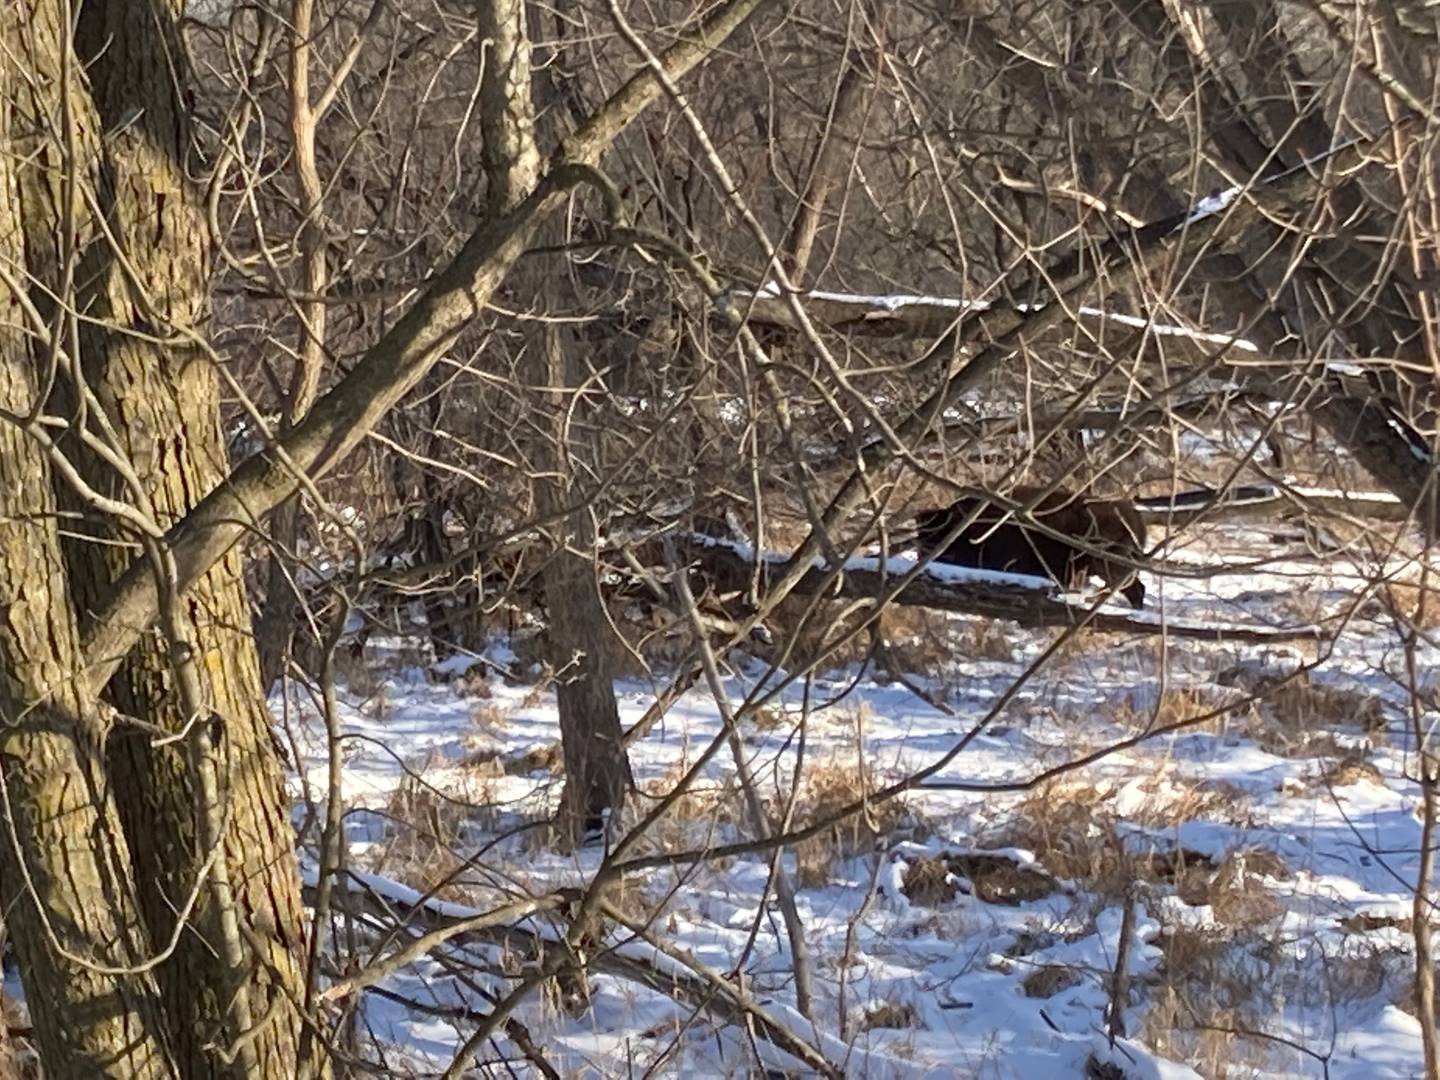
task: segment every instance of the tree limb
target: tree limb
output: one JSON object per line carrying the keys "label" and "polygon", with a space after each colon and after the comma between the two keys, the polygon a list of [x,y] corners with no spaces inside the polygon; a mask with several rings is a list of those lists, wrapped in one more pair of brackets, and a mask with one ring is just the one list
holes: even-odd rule
{"label": "tree limb", "polygon": [[[388,410],[395,405],[454,344],[470,321],[481,315],[487,302],[543,223],[561,204],[570,188],[593,179],[595,166],[614,139],[662,93],[661,77],[641,69],[563,144],[537,190],[505,215],[483,222],[413,306],[310,411],[290,432],[245,462],[167,533],[166,543],[173,549],[181,591],[191,585],[267,514],[298,488],[300,476],[318,478],[349,454]],[[99,693],[135,642],[156,620],[159,601],[156,584],[147,566],[137,561],[118,582],[85,643],[84,656],[91,692]],[[772,0],[732,0],[659,58],[665,77],[682,77]]]}

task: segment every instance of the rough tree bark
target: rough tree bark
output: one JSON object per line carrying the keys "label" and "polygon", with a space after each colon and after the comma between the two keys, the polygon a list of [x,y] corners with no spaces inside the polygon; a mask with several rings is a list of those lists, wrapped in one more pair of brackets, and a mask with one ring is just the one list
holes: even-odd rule
{"label": "rough tree bark", "polygon": [[783,264],[792,281],[799,287],[806,281],[812,254],[826,216],[831,195],[847,175],[850,156],[854,154],[863,119],[869,106],[873,84],[863,68],[858,50],[849,50],[842,62],[843,70],[827,123],[821,132],[813,152],[806,187],[795,214],[779,247]]}
{"label": "rough tree bark", "polygon": [[[583,553],[594,550],[594,527],[587,510],[562,513],[573,491],[568,475],[571,412],[567,390],[579,380],[560,328],[549,324],[529,338],[535,383],[553,399],[542,412],[541,441],[535,450],[537,509],[545,516],[556,515],[554,552],[543,573],[551,664],[557,674],[557,699],[566,777],[557,824],[557,840],[572,847],[603,822],[606,813],[618,813],[632,782],[608,659],[609,626],[592,561]],[[509,212],[534,191],[541,169],[535,134],[535,108],[524,0],[492,0],[480,6],[480,37],[490,42],[482,87],[481,107],[490,213]],[[535,283],[535,296],[549,302],[565,294],[552,264]]]}
{"label": "rough tree bark", "polygon": [[[110,258],[83,298],[92,310],[146,336],[102,335],[89,374],[102,403],[128,426],[118,449],[143,467],[135,495],[164,525],[185,600],[183,636],[199,641],[213,707],[225,735],[232,820],[225,846],[226,864],[240,895],[246,943],[260,942],[265,955],[253,958],[253,1013],[262,1021],[247,1043],[262,1072],[288,1076],[297,1022],[290,1001],[304,992],[298,972],[300,909],[290,831],[257,687],[253,647],[232,549],[248,529],[297,490],[296,470],[319,476],[346,455],[446,350],[519,258],[529,240],[615,139],[661,92],[654,75],[638,73],[564,141],[551,174],[515,211],[484,223],[408,312],[292,432],[225,479],[206,366],[174,344],[194,329],[193,286],[204,256],[178,242],[193,217],[179,162],[183,112],[173,100],[179,53],[164,43],[177,11],[158,3],[87,3],[85,31],[100,108],[75,125],[67,110],[90,100],[65,38],[62,0],[27,0],[7,27],[7,57],[29,57],[33,79],[15,79],[16,91],[44,101],[10,136],[12,146],[63,131],[64,144],[5,158],[6,191],[21,163],[38,198],[31,211],[65,204],[55,176],[92,174],[102,158],[91,140],[105,130],[108,147],[95,191],[135,280],[120,279]],[[91,604],[116,568],[107,560],[75,587],[26,535],[24,582],[18,579],[21,548],[7,531],[6,618],[0,628],[5,664],[4,776],[13,806],[3,848],[5,888],[18,879],[19,859],[31,870],[31,892],[8,913],[21,956],[29,958],[42,1047],[58,1076],[171,1074],[163,1029],[179,1031],[199,1056],[198,1033],[227,1042],[212,993],[203,919],[169,961],[167,1002],[180,1018],[163,1024],[149,974],[115,976],[73,958],[143,954],[144,932],[125,893],[129,854],[100,792],[81,782],[101,772],[100,740],[80,708],[107,687],[133,648],[152,654],[162,595],[147,559],[133,559],[92,617],[81,658],[73,647],[77,628],[60,597],[82,592]],[[178,759],[130,750],[126,786],[130,822],[160,856],[195,867],[194,831]],[[665,52],[668,76],[681,77],[772,0],[731,0]],[[6,530],[49,519],[50,485],[18,448],[2,460],[18,473],[3,497],[24,500]],[[126,669],[116,689],[142,694],[148,717],[175,720],[149,691],[167,687],[167,673],[141,659]],[[62,281],[72,267],[54,260],[52,236],[68,231],[52,219],[37,246]],[[177,898],[168,862],[146,886],[150,901]],[[12,310],[29,302],[10,258],[3,300]],[[207,1074],[212,1061],[182,1064],[186,1076]],[[105,380],[106,373],[142,379],[134,388]],[[64,934],[47,938],[42,916]],[[61,671],[74,683],[73,691],[52,678]]]}
{"label": "rough tree bark", "polygon": [[[75,278],[77,303],[89,316],[78,329],[84,377],[99,409],[77,410],[77,395],[60,381],[56,407],[113,441],[134,474],[130,485],[72,435],[64,447],[91,485],[108,497],[135,502],[162,527],[173,525],[224,478],[228,464],[219,421],[216,375],[196,334],[207,306],[208,256],[204,221],[185,167],[188,138],[180,94],[185,67],[175,28],[182,4],[86,3],[81,9],[73,45],[59,29],[65,4],[35,4],[35,105],[54,119],[70,113],[71,176],[87,199],[78,206],[89,232]],[[286,1075],[299,1038],[304,924],[289,816],[258,673],[238,550],[209,569],[182,603],[186,638],[198,645],[208,710],[221,719],[224,740],[225,870],[235,892],[247,960],[238,972],[222,960],[220,911],[206,886],[173,953],[155,969],[177,1061],[187,1078],[237,1073],[222,1057],[241,1033],[230,1020],[233,986],[246,985],[252,1011],[266,1023],[247,1040],[245,1057],[268,1075]],[[122,725],[108,743],[110,766],[143,914],[154,942],[171,940],[180,904],[195,888],[206,858],[197,829],[197,803],[183,740],[158,748],[151,733]],[[168,643],[151,629],[106,689],[120,713],[177,733],[191,720],[177,703]],[[83,625],[133,559],[134,537],[108,520],[65,545],[73,602]],[[49,237],[66,210],[67,178],[60,170],[25,181],[24,224],[27,238]],[[62,266],[35,242],[30,267],[44,285],[65,296]],[[61,499],[78,509],[75,497],[62,484]]]}
{"label": "rough tree bark", "polygon": [[[105,729],[79,678],[79,633],[68,600],[49,471],[41,445],[14,422],[0,422],[0,652],[0,896],[47,1071],[52,1077],[164,1077],[173,1075],[157,988],[150,975],[115,972],[147,959],[149,945],[132,886],[125,840],[105,779],[103,747]],[[27,415],[36,405],[35,357],[44,355],[41,327],[28,320],[15,276],[25,264],[18,183],[10,164],[35,149],[32,101],[20,92],[15,67],[0,64],[0,135],[14,151],[0,168],[0,268],[7,276],[0,304],[0,405],[11,417]],[[11,58],[25,58],[45,35],[44,12],[0,9],[0,41]]]}
{"label": "rough tree bark", "polygon": [[541,370],[555,400],[545,412],[550,440],[538,453],[537,506],[542,515],[561,514],[553,530],[556,548],[544,571],[550,659],[557,674],[557,696],[565,774],[556,834],[562,846],[574,846],[604,826],[607,814],[619,814],[633,782],[615,695],[610,659],[610,627],[595,571],[595,529],[588,509],[563,510],[577,495],[568,466],[572,451],[583,454],[594,441],[574,437],[567,422],[569,390],[580,382],[573,350],[566,350],[562,328],[551,324],[539,336]]}

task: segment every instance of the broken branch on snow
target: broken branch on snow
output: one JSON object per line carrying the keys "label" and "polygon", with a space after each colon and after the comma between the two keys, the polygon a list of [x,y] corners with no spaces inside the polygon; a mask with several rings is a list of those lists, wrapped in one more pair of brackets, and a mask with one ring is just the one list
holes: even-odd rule
{"label": "broken branch on snow", "polygon": [[[1283,627],[1205,623],[1163,618],[1156,612],[1103,608],[1092,611],[1088,606],[1068,602],[1057,584],[1047,579],[998,571],[931,563],[895,593],[899,580],[914,570],[917,563],[907,558],[858,557],[847,560],[837,576],[822,560],[815,559],[793,590],[808,595],[824,592],[838,598],[870,598],[906,606],[916,606],[1007,619],[1029,626],[1069,625],[1082,620],[1094,630],[1236,642],[1276,642],[1319,639],[1325,635],[1319,626]],[[755,558],[740,545],[693,533],[688,539],[688,559],[720,589],[745,591],[757,567]],[[786,555],[763,554],[757,563],[762,581],[785,566]]]}

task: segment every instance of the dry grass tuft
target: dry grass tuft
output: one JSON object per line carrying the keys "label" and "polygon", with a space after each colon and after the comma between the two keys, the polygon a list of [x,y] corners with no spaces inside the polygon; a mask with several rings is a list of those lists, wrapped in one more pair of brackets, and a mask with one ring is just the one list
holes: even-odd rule
{"label": "dry grass tuft", "polygon": [[[1109,901],[1119,902],[1136,880],[1173,886],[1187,903],[1211,903],[1211,880],[1226,869],[1224,860],[1219,866],[1205,855],[1179,846],[1136,850],[1124,843],[1117,829],[1118,819],[1107,787],[1074,783],[1048,785],[1018,804],[991,843],[1022,848],[1033,852],[1043,867],[1058,879],[1079,882]],[[1141,791],[1150,796],[1139,808],[1126,813],[1126,821],[1154,828],[1168,828],[1199,817],[1233,821],[1247,813],[1244,792],[1224,783],[1181,784],[1161,776],[1141,784]],[[1245,852],[1239,866],[1251,875],[1289,876],[1279,859],[1267,852]]]}
{"label": "dry grass tuft", "polygon": [[1035,969],[1020,982],[1023,992],[1028,998],[1050,998],[1081,983],[1084,975],[1074,969],[1064,965],[1045,965]]}
{"label": "dry grass tuft", "polygon": [[[448,798],[420,781],[417,776],[407,776],[394,790],[385,810],[393,828],[374,869],[422,892],[433,891],[439,898],[461,901],[466,899],[456,879],[465,862],[456,850],[463,849],[465,833],[486,799],[483,789],[476,793],[477,806]],[[478,786],[487,783],[482,776],[476,776]]]}
{"label": "dry grass tuft", "polygon": [[1386,721],[1382,700],[1374,694],[1354,689],[1332,686],[1311,680],[1307,674],[1283,683],[1266,695],[1265,704],[1271,715],[1286,732],[1297,734],[1335,726],[1350,726],[1374,736],[1385,731]]}
{"label": "dry grass tuft", "polygon": [[1137,806],[1131,806],[1123,816],[1127,822],[1153,829],[1171,829],[1186,821],[1203,820],[1235,824],[1247,824],[1253,815],[1250,795],[1238,785],[1225,780],[1199,780],[1179,775],[1161,764],[1152,775],[1127,785],[1122,791],[1143,795],[1143,801]]}
{"label": "dry grass tuft", "polygon": [[[646,833],[640,842],[642,849],[648,851],[674,850],[713,841],[716,828],[740,824],[743,804],[732,777],[720,783],[701,777],[680,795]],[[669,796],[689,770],[691,763],[682,757],[657,778],[641,782],[637,808],[640,813],[649,813],[656,802]]]}
{"label": "dry grass tuft", "polygon": [[[955,639],[954,652],[969,658],[1013,663],[1017,658],[1018,639],[1006,634],[1005,623],[999,620],[982,617],[971,617],[962,632]],[[935,670],[932,668],[921,667],[909,669],[918,671]]]}
{"label": "dry grass tuft", "polygon": [[1338,925],[1352,933],[1369,933],[1376,930],[1393,928],[1408,931],[1412,928],[1412,921],[1408,916],[1381,915],[1362,913],[1356,913],[1339,920]]}
{"label": "dry grass tuft", "polygon": [[[1143,699],[1134,694],[1128,695],[1116,704],[1111,713],[1117,724],[1140,730],[1169,727],[1193,722],[1192,730],[1220,733],[1228,728],[1232,720],[1232,713],[1226,706],[1231,706],[1236,696],[1233,692],[1211,685],[1167,686],[1157,701]],[[1198,718],[1217,714],[1203,722]]]}
{"label": "dry grass tuft", "polygon": [[1393,616],[1397,616],[1406,623],[1419,629],[1432,631],[1440,628],[1440,591],[1432,580],[1423,589],[1418,583],[1392,582],[1380,588],[1378,597],[1384,610]]}
{"label": "dry grass tuft", "polygon": [[[906,817],[906,807],[897,798],[869,805],[864,812],[850,816],[822,833],[800,842],[795,848],[798,882],[805,887],[823,885],[831,880],[836,863],[871,848],[878,837],[891,834]],[[867,796],[877,786],[854,759],[845,760],[838,756],[811,766],[803,778],[795,811],[795,820],[805,822],[829,817]]]}
{"label": "dry grass tuft", "polygon": [[1061,879],[1083,881],[1106,897],[1123,897],[1134,879],[1111,816],[1103,808],[1108,793],[1094,786],[1053,784],[1039,789],[1015,807],[1008,821],[993,842],[996,846],[1015,846],[1031,851],[1048,871]]}
{"label": "dry grass tuft", "polygon": [[951,873],[970,880],[976,896],[987,903],[1013,905],[1035,900],[1051,895],[1060,889],[1061,884],[1049,874],[1028,866],[1020,865],[1008,856],[983,853],[948,855],[945,860]]}
{"label": "dry grass tuft", "polygon": [[1385,777],[1379,768],[1369,761],[1360,752],[1352,751],[1333,762],[1321,775],[1321,782],[1328,787],[1341,787],[1352,786],[1366,781],[1381,786],[1385,785]]}
{"label": "dry grass tuft", "polygon": [[797,720],[791,718],[784,709],[767,706],[761,706],[748,713],[749,724],[758,732],[771,732],[794,728],[797,724]]}
{"label": "dry grass tuft", "polygon": [[377,686],[364,705],[364,709],[373,719],[382,720],[389,718],[393,711],[393,705],[388,683],[382,683]]}
{"label": "dry grass tuft", "polygon": [[914,606],[891,605],[881,616],[880,632],[886,646],[887,663],[905,673],[939,672],[949,666],[957,652],[963,652],[965,647],[956,641],[953,633],[954,617],[945,612]]}
{"label": "dry grass tuft", "polygon": [[1367,691],[1316,681],[1307,670],[1287,679],[1263,670],[1249,670],[1241,664],[1219,674],[1219,680],[1248,694],[1260,695],[1259,708],[1245,713],[1236,727],[1240,733],[1255,740],[1264,749],[1276,755],[1299,758],[1347,756],[1343,736],[1346,731],[1363,735],[1370,744],[1384,744],[1387,722],[1384,704],[1380,697]]}
{"label": "dry grass tuft", "polygon": [[866,1031],[878,1029],[911,1029],[919,1026],[919,1018],[914,1006],[907,1002],[883,1002],[868,1007],[860,1023],[861,1030]]}
{"label": "dry grass tuft", "polygon": [[1273,1047],[1264,1041],[1231,1033],[1236,1030],[1262,1030],[1259,1002],[1265,998],[1263,990],[1272,976],[1271,966],[1257,959],[1249,943],[1226,931],[1172,925],[1161,938],[1162,959],[1158,984],[1152,988],[1139,1037],[1147,1046],[1163,1056],[1186,1062],[1207,1078],[1269,1074],[1275,1064]]}
{"label": "dry grass tuft", "polygon": [[1284,913],[1283,906],[1267,885],[1266,878],[1285,880],[1294,876],[1278,855],[1265,849],[1230,852],[1200,886],[1188,895],[1182,892],[1182,898],[1193,904],[1209,904],[1217,922],[1225,926],[1256,927],[1272,922]]}
{"label": "dry grass tuft", "polygon": [[508,718],[508,712],[497,704],[489,700],[482,700],[472,707],[470,714],[470,721],[480,734],[488,736],[498,736],[505,729]]}
{"label": "dry grass tuft", "polygon": [[952,902],[959,893],[959,888],[945,859],[921,856],[909,862],[903,878],[902,891],[909,901],[919,906],[936,907]]}
{"label": "dry grass tuft", "polygon": [[562,743],[554,742],[533,747],[521,752],[513,752],[503,760],[504,771],[507,775],[528,776],[538,773],[554,776],[559,776],[563,772],[564,764]]}
{"label": "dry grass tuft", "polygon": [[484,664],[477,663],[468,670],[450,681],[450,685],[459,696],[488,700],[494,695],[493,687]]}

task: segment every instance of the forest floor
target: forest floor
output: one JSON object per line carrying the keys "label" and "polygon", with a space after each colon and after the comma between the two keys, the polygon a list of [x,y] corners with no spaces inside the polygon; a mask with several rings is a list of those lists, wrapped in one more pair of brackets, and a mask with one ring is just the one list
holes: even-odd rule
{"label": "forest floor", "polygon": [[[1410,924],[1421,834],[1411,699],[1428,725],[1438,649],[1420,640],[1411,661],[1382,603],[1355,606],[1359,567],[1314,562],[1297,550],[1232,573],[1152,582],[1148,607],[1185,620],[1296,625],[1348,613],[1338,636],[1322,645],[1249,645],[1082,632],[1029,671],[1060,632],[962,616],[913,616],[891,643],[908,672],[900,681],[854,666],[793,682],[742,725],[742,742],[761,795],[777,813],[793,795],[792,821],[807,822],[931,765],[969,740],[927,783],[789,851],[815,990],[810,1022],[797,1012],[794,967],[763,852],[653,869],[627,876],[622,906],[674,955],[623,930],[609,944],[663,972],[694,962],[742,987],[765,1014],[805,1038],[848,1077],[1173,1077],[1414,1077],[1422,1071],[1420,1028],[1412,1013],[1413,947]],[[349,862],[362,879],[395,903],[428,893],[454,916],[588,881],[603,853],[555,854],[536,827],[559,798],[555,700],[502,642],[474,660],[431,665],[413,642],[373,639],[341,688]],[[591,970],[585,997],[532,992],[513,1015],[561,1076],[754,1075],[757,1066],[807,1076],[803,1065],[737,1025],[717,1023],[682,999],[614,971]],[[443,1069],[466,1040],[523,960],[495,944],[458,938],[446,952],[398,970],[365,996],[362,1027],[394,1076]],[[702,849],[751,838],[728,749],[721,748],[692,789],[631,854]],[[690,691],[630,753],[636,782],[649,797],[664,795],[723,729],[715,702],[702,686]],[[305,764],[295,795],[324,805],[324,731],[305,693],[273,705]],[[477,1050],[481,1075],[539,1075],[516,1044],[501,1031]],[[774,674],[756,658],[731,654],[725,691],[737,705]],[[1233,561],[1259,549],[1265,536],[1231,528],[1220,543],[1171,563]],[[1128,929],[1122,1038],[1112,1044],[1107,1021],[1122,933]],[[624,723],[641,718],[661,683],[629,678],[618,686]]]}

